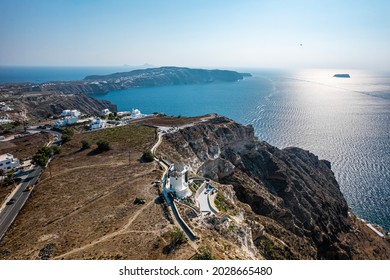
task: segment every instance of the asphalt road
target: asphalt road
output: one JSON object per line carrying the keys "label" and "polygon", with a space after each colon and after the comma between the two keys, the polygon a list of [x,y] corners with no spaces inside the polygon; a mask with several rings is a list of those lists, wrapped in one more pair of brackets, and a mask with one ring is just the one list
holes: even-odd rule
{"label": "asphalt road", "polygon": [[22,177],[22,183],[18,186],[18,190],[15,193],[11,198],[15,200],[13,204],[7,205],[0,214],[0,240],[1,240],[17,216],[27,200],[31,193],[31,191],[25,191],[26,188],[31,185],[32,186],[36,183],[42,171],[42,167],[36,167],[32,169]]}

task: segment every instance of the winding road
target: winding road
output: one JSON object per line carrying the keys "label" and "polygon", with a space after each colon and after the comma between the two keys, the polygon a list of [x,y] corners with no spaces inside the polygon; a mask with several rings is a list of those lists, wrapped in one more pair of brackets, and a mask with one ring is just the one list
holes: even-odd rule
{"label": "winding road", "polygon": [[36,167],[30,170],[26,175],[22,177],[22,183],[18,185],[16,191],[13,192],[13,195],[10,196],[8,202],[12,199],[15,201],[12,204],[9,202],[5,205],[0,213],[0,240],[1,240],[17,216],[31,194],[31,191],[25,189],[29,186],[33,186],[38,179],[42,171],[42,167]]}

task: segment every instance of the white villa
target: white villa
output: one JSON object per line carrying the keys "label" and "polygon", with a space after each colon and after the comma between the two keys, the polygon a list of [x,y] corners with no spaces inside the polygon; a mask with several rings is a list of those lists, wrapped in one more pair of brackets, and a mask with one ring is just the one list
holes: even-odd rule
{"label": "white villa", "polygon": [[166,186],[168,191],[170,192],[174,192],[175,193],[177,198],[182,199],[188,197],[192,195],[192,193],[189,188],[188,183],[188,166],[184,166],[183,170],[179,171],[176,169],[174,164],[172,164],[169,169],[168,176],[168,180]]}
{"label": "white villa", "polygon": [[60,115],[60,117],[77,117],[77,118],[81,115],[80,111],[76,110],[63,110],[63,111]]}
{"label": "white villa", "polygon": [[55,122],[54,126],[56,127],[60,127],[67,126],[71,124],[76,123],[78,121],[78,117],[66,117],[62,119]]}
{"label": "white villa", "polygon": [[0,169],[4,170],[5,171],[9,171],[21,165],[18,159],[14,158],[12,154],[6,153],[8,154],[4,154],[0,155]]}
{"label": "white villa", "polygon": [[106,116],[110,114],[112,112],[108,109],[103,109],[102,112],[102,114]]}
{"label": "white villa", "polygon": [[105,124],[105,121],[98,117],[99,118],[97,118],[93,120],[92,121],[89,125],[89,128],[92,130],[104,128]]}
{"label": "white villa", "polygon": [[0,124],[5,124],[12,123],[12,120],[7,117],[0,117]]}
{"label": "white villa", "polygon": [[131,114],[132,118],[141,118],[145,116],[144,113],[143,115],[139,109],[132,109],[132,110]]}
{"label": "white villa", "polygon": [[61,119],[55,122],[54,126],[57,127],[61,127],[76,123],[79,119],[80,114],[81,115],[80,111],[76,110],[63,110],[63,111],[60,115]]}
{"label": "white villa", "polygon": [[0,102],[0,111],[11,111],[14,109],[12,108],[4,102]]}

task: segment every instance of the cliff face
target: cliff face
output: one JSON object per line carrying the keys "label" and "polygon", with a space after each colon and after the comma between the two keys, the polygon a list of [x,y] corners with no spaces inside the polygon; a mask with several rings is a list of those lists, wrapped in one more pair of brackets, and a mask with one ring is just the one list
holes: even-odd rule
{"label": "cliff face", "polygon": [[[232,185],[238,201],[250,206],[250,210],[246,211],[246,219],[261,222],[265,228],[266,235],[252,232],[254,244],[262,251],[262,255],[271,258],[359,258],[352,247],[346,240],[346,235],[350,233],[355,226],[350,217],[347,204],[336,181],[329,162],[324,160],[319,160],[317,156],[307,151],[297,148],[278,149],[265,142],[258,141],[254,136],[254,132],[252,126],[243,126],[223,117],[219,117],[204,123],[182,129],[173,134],[165,135],[165,156],[175,161],[180,161],[188,162],[195,171],[220,183]],[[377,241],[384,246],[382,258],[389,255],[388,244]],[[269,244],[278,249],[278,253],[269,253]],[[274,238],[266,238],[267,234]],[[275,246],[278,241],[281,246]]]}

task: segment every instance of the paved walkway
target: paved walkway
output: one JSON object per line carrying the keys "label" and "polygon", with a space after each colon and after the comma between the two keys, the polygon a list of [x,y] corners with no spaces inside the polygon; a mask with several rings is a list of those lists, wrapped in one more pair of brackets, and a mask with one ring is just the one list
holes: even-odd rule
{"label": "paved walkway", "polygon": [[197,200],[198,200],[200,208],[201,213],[204,214],[216,214],[214,210],[210,207],[210,191],[206,188],[205,190],[201,192]]}
{"label": "paved walkway", "polygon": [[383,234],[379,231],[372,225],[369,223],[366,224],[366,225],[379,236],[382,238],[383,238],[386,236]]}
{"label": "paved walkway", "polygon": [[[165,199],[169,207],[171,215],[174,217],[174,222],[177,226],[183,230],[183,231],[187,236],[189,240],[189,245],[196,250],[197,250],[198,247],[194,241],[197,238],[194,234],[184,222],[180,219],[178,215],[179,215],[175,208],[175,207],[169,198],[165,186],[169,166],[155,157],[155,161],[157,161],[164,169],[164,173],[161,180],[162,191]],[[156,150],[161,143],[162,141],[162,137],[163,133],[160,132],[162,131],[158,131],[158,140],[155,145],[151,148],[152,153],[154,154]]]}

